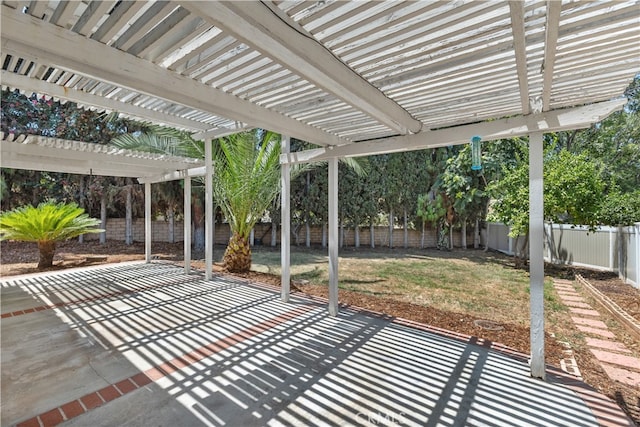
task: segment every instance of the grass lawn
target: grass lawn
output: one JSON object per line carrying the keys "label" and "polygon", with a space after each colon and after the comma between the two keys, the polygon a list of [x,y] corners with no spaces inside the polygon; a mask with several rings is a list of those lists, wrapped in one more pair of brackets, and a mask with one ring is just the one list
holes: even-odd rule
{"label": "grass lawn", "polygon": [[[373,249],[361,248],[356,251],[351,248],[340,250],[339,265],[339,288],[428,306],[452,312],[464,312],[476,317],[529,326],[529,275],[527,271],[513,268],[513,259],[497,253],[478,250],[459,250],[451,252],[432,250],[398,249]],[[315,285],[328,285],[328,258],[325,250],[291,247],[291,275],[293,280],[306,280]],[[259,247],[253,254],[253,270],[280,275],[280,252]],[[551,280],[547,279],[544,284],[547,313],[563,309],[553,293]]]}

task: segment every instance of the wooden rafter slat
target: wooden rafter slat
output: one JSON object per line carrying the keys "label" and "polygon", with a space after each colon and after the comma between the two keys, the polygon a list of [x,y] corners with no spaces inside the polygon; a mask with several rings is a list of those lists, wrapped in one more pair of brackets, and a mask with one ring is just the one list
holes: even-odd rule
{"label": "wooden rafter slat", "polygon": [[167,31],[162,36],[139,52],[138,55],[155,63],[159,62],[167,56],[172,54],[181,47],[189,44],[195,39],[203,34],[204,30],[203,25],[203,21],[198,17],[187,17],[179,22]]}
{"label": "wooden rafter slat", "polygon": [[153,28],[166,18],[168,13],[174,6],[167,1],[156,1],[138,17],[133,21],[128,22],[129,26],[117,39],[112,45],[116,48],[127,52],[137,41],[141,39]]}
{"label": "wooden rafter slat", "polygon": [[528,75],[526,46],[525,29],[524,4],[522,1],[509,1],[513,39],[518,82],[520,90],[520,94],[522,114],[529,114],[530,110],[529,98]]}
{"label": "wooden rafter slat", "polygon": [[92,39],[100,41],[104,43],[109,43],[112,38],[138,13],[145,5],[145,2],[139,1],[127,1],[123,2],[118,2],[116,6],[109,16],[91,36]]}
{"label": "wooden rafter slat", "polygon": [[88,3],[86,8],[80,17],[76,22],[72,28],[72,30],[86,36],[88,36],[100,20],[102,18],[111,10],[116,3],[116,0],[93,0]]}
{"label": "wooden rafter slat", "polygon": [[179,7],[166,16],[158,18],[159,22],[140,38],[127,49],[128,53],[142,57],[165,37],[171,37],[174,31],[179,32],[188,24],[193,22],[187,18],[190,14],[186,9]]}
{"label": "wooden rafter slat", "polygon": [[545,47],[543,77],[543,87],[541,96],[542,100],[542,111],[548,111],[550,107],[550,103],[554,74],[554,70],[559,32],[562,2],[549,1],[547,4],[547,13],[545,39]]}

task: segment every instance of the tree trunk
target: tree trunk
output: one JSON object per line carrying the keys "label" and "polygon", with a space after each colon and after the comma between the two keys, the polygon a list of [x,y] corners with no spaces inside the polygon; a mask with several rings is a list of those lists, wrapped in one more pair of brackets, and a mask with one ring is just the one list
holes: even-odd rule
{"label": "tree trunk", "polygon": [[225,251],[223,258],[223,266],[230,272],[246,272],[250,270],[252,261],[252,256],[251,249],[248,238],[244,238],[235,232],[229,240],[229,243]]}
{"label": "tree trunk", "polygon": [[168,225],[168,239],[170,243],[175,243],[175,214],[173,206],[169,206],[167,213]]}
{"label": "tree trunk", "polygon": [[55,253],[56,243],[55,241],[38,241],[39,257],[39,262],[37,267],[40,271],[46,268],[52,267],[54,254]]}
{"label": "tree trunk", "polygon": [[277,246],[277,224],[273,223],[272,222],[271,235],[271,246],[273,247]]}
{"label": "tree trunk", "polygon": [[454,248],[453,233],[453,227],[451,226],[449,226],[448,233],[449,247],[447,248],[452,249]]}
{"label": "tree trunk", "polygon": [[490,228],[490,224],[488,221],[486,224],[486,238],[484,251],[487,252],[489,248],[490,232],[489,234]]}
{"label": "tree trunk", "polygon": [[308,219],[305,223],[305,245],[308,249],[311,245],[311,229]]}
{"label": "tree trunk", "polygon": [[526,249],[524,248],[528,248],[529,235],[528,232],[525,236],[524,243],[523,245],[519,245],[520,236],[516,236],[515,240],[514,263],[516,268],[526,268],[528,264]]}
{"label": "tree trunk", "polygon": [[394,218],[393,211],[391,208],[389,215],[389,241],[389,248],[393,248],[393,234]]}
{"label": "tree trunk", "polygon": [[322,247],[325,248],[327,247],[327,225],[328,224],[324,223],[322,225]]}
{"label": "tree trunk", "polygon": [[133,221],[132,194],[133,188],[131,182],[130,184],[131,179],[127,178],[126,198],[126,202],[125,234],[125,244],[129,245],[133,244]]}
{"label": "tree trunk", "polygon": [[[101,196],[100,203],[101,229],[106,230],[107,220],[107,197],[105,189],[103,189]],[[99,233],[100,244],[106,244],[106,231]]]}
{"label": "tree trunk", "polygon": [[344,245],[344,224],[341,220],[340,222],[339,229],[339,246],[341,249]]}
{"label": "tree trunk", "polygon": [[[40,202],[42,193],[39,189],[39,185],[32,193],[32,203],[30,203],[34,206],[38,206]],[[39,171],[34,171],[34,175],[32,181],[37,183],[40,182],[42,173]]]}
{"label": "tree trunk", "polygon": [[375,228],[372,220],[370,223],[370,244],[371,248],[375,248]]}
{"label": "tree trunk", "polygon": [[466,218],[463,218],[462,222],[461,235],[461,245],[463,249],[467,249],[467,238],[466,234],[467,223]]}
{"label": "tree trunk", "polygon": [[425,248],[425,223],[426,222],[422,221],[421,236],[421,241],[420,248],[423,249]]}
{"label": "tree trunk", "polygon": [[406,209],[405,207],[403,214],[403,234],[404,232],[403,241],[403,245],[405,249],[408,248],[408,214]]}
{"label": "tree trunk", "polygon": [[[85,184],[85,180],[83,175],[82,174],[79,178],[79,207],[80,207],[86,210],[86,199],[85,192],[86,194]],[[82,244],[83,242],[84,244],[84,234],[80,234],[78,237],[78,242]]]}
{"label": "tree trunk", "polygon": [[359,227],[360,226],[356,225],[354,231],[354,246],[357,248],[361,247],[360,246],[360,234]]}
{"label": "tree trunk", "polygon": [[479,221],[476,217],[474,224],[474,236],[473,245],[474,249],[478,249],[480,244],[480,238]]}

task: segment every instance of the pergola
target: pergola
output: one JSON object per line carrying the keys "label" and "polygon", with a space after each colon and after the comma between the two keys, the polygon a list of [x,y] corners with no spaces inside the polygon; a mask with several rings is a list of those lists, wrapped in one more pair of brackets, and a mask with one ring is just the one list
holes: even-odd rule
{"label": "pergola", "polygon": [[[530,140],[531,374],[544,379],[542,134],[587,127],[624,106],[623,92],[640,68],[640,7],[636,1],[454,1],[385,2],[299,1],[223,2],[137,1],[1,1],[2,86],[45,95],[190,131],[203,141],[257,126],[283,134],[282,175],[282,299],[289,299],[289,170],[292,163],[325,160],[329,163],[329,314],[338,313],[338,223],[337,219],[338,159],[467,143],[477,134],[484,141],[528,135]],[[204,170],[180,166],[151,175],[139,174],[149,193],[151,182],[184,178],[187,192],[192,175],[205,173],[207,200],[207,277],[211,278],[212,217],[211,194],[211,144],[206,144]],[[289,153],[290,136],[319,145],[319,149]],[[21,167],[37,168],[43,157],[25,157]],[[2,167],[17,167],[4,159],[9,146],[2,142]]]}

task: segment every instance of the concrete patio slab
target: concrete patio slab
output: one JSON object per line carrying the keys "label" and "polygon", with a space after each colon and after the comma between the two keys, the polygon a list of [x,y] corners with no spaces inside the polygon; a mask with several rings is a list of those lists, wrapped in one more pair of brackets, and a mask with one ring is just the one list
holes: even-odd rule
{"label": "concrete patio slab", "polygon": [[296,296],[288,303],[282,303],[275,288],[221,275],[208,282],[199,272],[186,276],[181,269],[167,263],[129,263],[10,278],[2,281],[2,425],[137,426],[161,425],[200,426],[360,425],[469,426],[564,426],[633,425],[616,405],[581,382],[550,366],[547,383],[530,377],[526,356],[477,339],[366,311],[344,308],[336,318],[327,316],[325,302]]}

